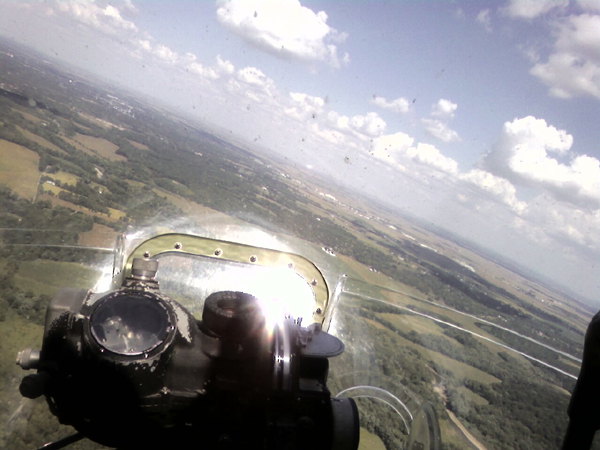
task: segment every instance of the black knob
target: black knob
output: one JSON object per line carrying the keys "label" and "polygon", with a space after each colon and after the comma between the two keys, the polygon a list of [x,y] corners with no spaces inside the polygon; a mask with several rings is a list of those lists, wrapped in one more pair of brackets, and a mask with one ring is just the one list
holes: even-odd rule
{"label": "black knob", "polygon": [[48,374],[44,372],[40,372],[40,373],[28,375],[23,378],[20,385],[19,390],[22,396],[26,398],[35,399],[43,395],[44,395],[46,386],[49,378]]}
{"label": "black knob", "polygon": [[238,340],[247,337],[257,330],[262,329],[264,323],[264,319],[259,302],[257,298],[247,293],[230,291],[221,291],[209,295],[205,301],[202,317],[203,325],[206,330],[220,338],[228,340]]}

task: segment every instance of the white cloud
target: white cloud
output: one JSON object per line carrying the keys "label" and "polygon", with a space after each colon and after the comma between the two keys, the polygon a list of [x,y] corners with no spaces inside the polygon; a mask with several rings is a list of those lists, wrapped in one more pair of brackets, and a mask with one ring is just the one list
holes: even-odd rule
{"label": "white cloud", "polygon": [[569,0],[510,0],[508,4],[500,10],[509,16],[514,18],[529,19],[533,19],[547,13],[555,8],[564,8],[568,6]]}
{"label": "white cloud", "polygon": [[[585,211],[564,203],[558,203],[549,195],[542,194],[529,203],[527,215],[529,227],[536,226],[543,229],[546,234],[556,240],[569,244],[574,244],[588,252],[600,251],[600,210],[592,211]],[[598,260],[597,253],[593,258]]]}
{"label": "white cloud", "polygon": [[135,41],[135,43],[138,47],[147,52],[150,52],[152,48],[150,41],[142,39]]}
{"label": "white cloud", "polygon": [[445,99],[440,99],[437,104],[433,105],[431,115],[438,118],[449,119],[454,117],[454,114],[457,108],[457,104]]}
{"label": "white cloud", "polygon": [[371,149],[371,154],[383,160],[391,158],[405,152],[414,143],[414,139],[405,133],[399,132],[391,135],[384,135],[374,140]]}
{"label": "white cloud", "polygon": [[125,0],[120,8],[120,9],[123,13],[129,15],[134,16],[138,14],[139,12],[138,8],[133,4],[131,0]]}
{"label": "white cloud", "polygon": [[237,71],[237,77],[238,80],[250,85],[263,87],[267,85],[272,83],[272,80],[267,77],[262,71],[256,68],[252,67],[246,67]]}
{"label": "white cloud", "polygon": [[67,14],[82,24],[92,27],[106,34],[113,35],[124,31],[129,32],[137,32],[138,30],[134,23],[123,18],[117,8],[111,5],[101,6],[92,1],[78,0],[80,1],[62,1],[57,3],[57,6],[60,11]]}
{"label": "white cloud", "polygon": [[186,66],[187,70],[192,73],[200,76],[207,79],[211,80],[215,80],[219,78],[219,76],[216,71],[212,68],[206,67],[199,63],[194,62]]}
{"label": "white cloud", "polygon": [[480,169],[474,169],[466,173],[460,174],[459,178],[475,186],[481,190],[491,194],[505,204],[512,210],[519,214],[523,212],[528,207],[526,203],[517,199],[516,192],[516,188],[507,180]]}
{"label": "white cloud", "polygon": [[421,123],[422,123],[426,132],[432,136],[446,143],[460,141],[460,138],[457,132],[451,129],[448,125],[448,121],[453,118],[458,105],[446,99],[440,99],[437,103],[433,105],[431,115],[434,118],[425,118],[421,119]]}
{"label": "white cloud", "polygon": [[273,114],[283,113],[282,106],[278,101],[278,91],[274,81],[263,73],[260,69],[252,67],[246,67],[239,70],[235,73],[234,77],[229,79],[230,91],[240,93],[244,98],[249,99],[257,103],[265,105],[271,105]]}
{"label": "white cloud", "polygon": [[441,154],[438,149],[432,145],[419,143],[416,147],[411,147],[407,149],[407,156],[412,159],[422,164],[424,164],[449,174],[456,174],[458,171],[458,165],[456,161]]}
{"label": "white cloud", "polygon": [[584,10],[587,11],[600,12],[600,0],[577,0],[577,4]]}
{"label": "white cloud", "polygon": [[560,98],[570,98],[574,96],[583,96],[588,95],[600,99],[600,15],[583,14],[578,16],[570,16],[558,26],[558,35],[554,47],[554,52],[549,57],[547,62],[537,64],[531,69],[531,73],[550,87],[550,94]]}
{"label": "white cloud", "polygon": [[432,116],[447,119],[453,118],[455,113],[458,106],[457,104],[443,98],[442,98],[432,107],[431,114]]}
{"label": "white cloud", "polygon": [[159,44],[154,47],[153,52],[154,55],[165,62],[171,63],[175,63],[179,58],[176,52],[173,51],[165,45]]}
{"label": "white cloud", "polygon": [[381,136],[373,140],[371,147],[370,153],[374,156],[394,166],[399,166],[403,168],[402,160],[411,160],[414,162],[445,173],[454,175],[458,173],[458,163],[451,158],[442,155],[433,145],[419,143],[413,147],[414,139],[404,133],[399,132],[394,134]]}
{"label": "white cloud", "polygon": [[421,121],[424,127],[426,132],[432,136],[446,143],[452,142],[456,142],[460,141],[460,137],[457,132],[453,130],[444,122],[438,119],[423,118]]}
{"label": "white cloud", "polygon": [[369,112],[364,115],[356,115],[352,117],[345,116],[333,111],[328,111],[322,124],[323,127],[335,130],[352,138],[357,138],[364,142],[383,135],[387,126],[386,122],[375,112]]}
{"label": "white cloud", "polygon": [[399,114],[403,114],[407,113],[410,109],[410,104],[408,100],[402,97],[389,102],[383,97],[376,96],[374,95],[370,102],[372,104]]}
{"label": "white cloud", "polygon": [[223,60],[221,56],[217,54],[216,60],[217,58],[217,70],[222,73],[230,75],[234,73],[235,68],[233,64],[228,60]]}
{"label": "white cloud", "polygon": [[322,98],[300,93],[289,93],[291,105],[287,108],[285,108],[286,115],[300,121],[315,119],[322,114],[325,102]]}
{"label": "white cloud", "polygon": [[[569,152],[573,141],[572,136],[552,126],[548,126],[544,120],[529,116],[524,118],[505,123],[498,143],[482,158],[481,166],[490,172],[516,183],[540,189],[550,194],[556,199],[580,207],[595,209],[600,209],[600,160],[584,155],[571,156]],[[549,155],[570,159],[569,163],[563,163]]]}
{"label": "white cloud", "polygon": [[476,21],[481,24],[488,33],[492,33],[491,18],[491,13],[490,9],[486,9],[479,12],[476,18]]}
{"label": "white cloud", "polygon": [[[298,0],[230,0],[218,2],[217,19],[226,28],[248,42],[265,51],[283,58],[297,59],[305,61],[323,61],[334,67],[340,67],[340,61],[337,54],[337,46],[345,41],[347,34],[338,32],[326,24],[328,16],[324,11],[314,12],[310,9],[302,6]],[[349,55],[344,54],[341,62],[349,62]]]}
{"label": "white cloud", "polygon": [[387,125],[385,121],[379,117],[377,113],[373,112],[369,112],[365,115],[357,115],[352,117],[349,122],[350,128],[357,132],[370,137],[374,137],[381,136],[385,130]]}

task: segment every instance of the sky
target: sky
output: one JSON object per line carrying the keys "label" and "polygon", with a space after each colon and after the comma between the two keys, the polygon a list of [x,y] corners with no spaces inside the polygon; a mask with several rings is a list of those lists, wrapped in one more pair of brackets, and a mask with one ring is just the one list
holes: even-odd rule
{"label": "sky", "polygon": [[0,34],[127,88],[168,103],[182,112],[287,159],[308,176],[315,171],[405,212],[466,237],[551,278],[600,306],[600,0],[433,1],[417,0],[378,1],[256,0],[203,1],[69,0],[24,1],[0,0]]}

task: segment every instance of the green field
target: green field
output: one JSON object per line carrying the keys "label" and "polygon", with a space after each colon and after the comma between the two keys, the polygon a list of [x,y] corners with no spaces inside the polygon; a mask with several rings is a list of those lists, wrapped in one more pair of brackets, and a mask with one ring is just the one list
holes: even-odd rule
{"label": "green field", "polygon": [[382,314],[379,316],[394,324],[397,328],[402,329],[407,332],[413,330],[418,333],[431,334],[442,336],[444,330],[433,321],[424,317],[393,314]]}
{"label": "green field", "polygon": [[9,187],[17,194],[28,199],[32,199],[36,193],[39,176],[38,166],[39,162],[39,156],[34,152],[22,146],[0,139],[0,183]]}
{"label": "green field", "polygon": [[118,220],[119,219],[126,217],[126,213],[124,212],[113,208],[109,208],[110,213],[110,217]]}
{"label": "green field", "polygon": [[395,336],[399,344],[405,347],[409,347],[418,351],[424,360],[428,361],[429,364],[434,364],[442,367],[452,373],[454,378],[458,380],[464,379],[468,379],[488,384],[502,382],[499,379],[483,371],[464,363],[448,357],[440,353],[422,346],[399,336]]}
{"label": "green field", "polygon": [[112,161],[126,161],[126,158],[115,153],[118,148],[115,144],[105,139],[86,135],[79,133],[72,139],[74,140],[83,146],[91,150],[101,156]]}
{"label": "green field", "polygon": [[370,433],[367,429],[360,427],[360,442],[358,450],[386,450],[385,446],[381,440],[377,435]]}
{"label": "green field", "polygon": [[65,190],[57,186],[49,184],[50,183],[43,183],[42,185],[42,189],[45,193],[49,192],[57,196],[61,193],[59,192],[61,192]]}
{"label": "green field", "polygon": [[67,184],[73,186],[75,186],[80,179],[81,178],[77,176],[68,172],[62,171],[58,171],[58,172],[51,174],[46,175],[54,180],[60,181],[63,184]]}
{"label": "green field", "polygon": [[17,130],[25,137],[30,140],[44,147],[55,151],[60,153],[65,154],[65,152],[54,144],[43,138],[29,131],[18,126],[16,126]]}
{"label": "green field", "polygon": [[458,387],[457,389],[466,399],[468,403],[478,405],[488,405],[489,403],[487,400],[477,394],[473,392],[467,388],[463,387]]}
{"label": "green field", "polygon": [[76,263],[61,262],[46,260],[36,260],[32,261],[24,261],[19,263],[19,269],[15,277],[15,284],[21,289],[25,291],[31,290],[35,295],[46,294],[53,294],[59,289],[65,287],[90,288],[94,286],[100,275],[98,271],[88,268]]}
{"label": "green field", "polygon": [[12,110],[18,113],[23,116],[26,120],[35,123],[39,123],[43,122],[43,120],[36,116],[24,111],[20,110],[21,109],[12,108]]}

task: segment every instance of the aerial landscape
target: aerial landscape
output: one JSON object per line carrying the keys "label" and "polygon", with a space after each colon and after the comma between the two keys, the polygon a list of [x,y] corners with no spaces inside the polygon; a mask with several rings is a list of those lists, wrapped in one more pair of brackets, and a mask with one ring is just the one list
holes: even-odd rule
{"label": "aerial landscape", "polygon": [[[388,376],[433,404],[440,418],[447,448],[517,448],[555,448],[560,444],[566,423],[566,408],[581,357],[583,334],[593,308],[522,275],[482,254],[377,205],[317,178],[305,179],[284,161],[270,159],[230,143],[161,108],[152,107],[125,93],[106,90],[6,41],[1,48],[0,134],[2,201],[1,307],[2,407],[0,420],[4,425],[0,442],[4,448],[30,448],[65,434],[41,402],[23,403],[17,390],[21,371],[14,364],[14,354],[22,347],[39,345],[45,308],[51,295],[64,285],[92,288],[99,274],[93,269],[107,257],[87,252],[85,248],[111,248],[118,234],[153,224],[172,225],[172,217],[183,216],[200,224],[202,216],[217,215],[237,223],[247,222],[269,232],[309,241],[327,257],[340,260],[340,269],[349,276],[344,289],[351,296],[367,295],[366,300],[348,303],[337,315],[348,315],[340,332],[352,342],[355,333],[368,331],[374,355],[381,355],[370,376]],[[363,426],[390,448],[402,448],[403,434],[395,426],[368,419]],[[354,355],[348,351],[332,370],[335,385],[335,367],[343,368]]]}
{"label": "aerial landscape", "polygon": [[[442,449],[559,449],[568,426],[567,408],[581,367],[586,326],[598,311],[600,244],[600,76],[600,5],[590,0],[504,0],[480,2],[331,2],[315,0],[218,0],[214,2],[103,0],[28,2],[0,0],[0,425],[0,449],[33,449],[74,434],[73,422],[60,425],[52,398],[25,399],[18,390],[26,373],[14,361],[19,350],[41,348],[48,304],[63,287],[108,293],[126,271],[130,255],[155,256],[144,247],[150,240],[181,236],[157,257],[160,291],[185,307],[200,322],[206,295],[214,290],[238,290],[304,302],[295,323],[318,323],[345,344],[345,352],[330,359],[327,385],[333,396],[354,398],[359,409],[361,449],[419,449],[410,432],[419,432],[424,411],[433,411],[439,422]],[[107,448],[85,438],[67,449]],[[206,253],[187,250],[193,239],[205,239]],[[272,267],[267,260],[275,252],[283,258]]]}

